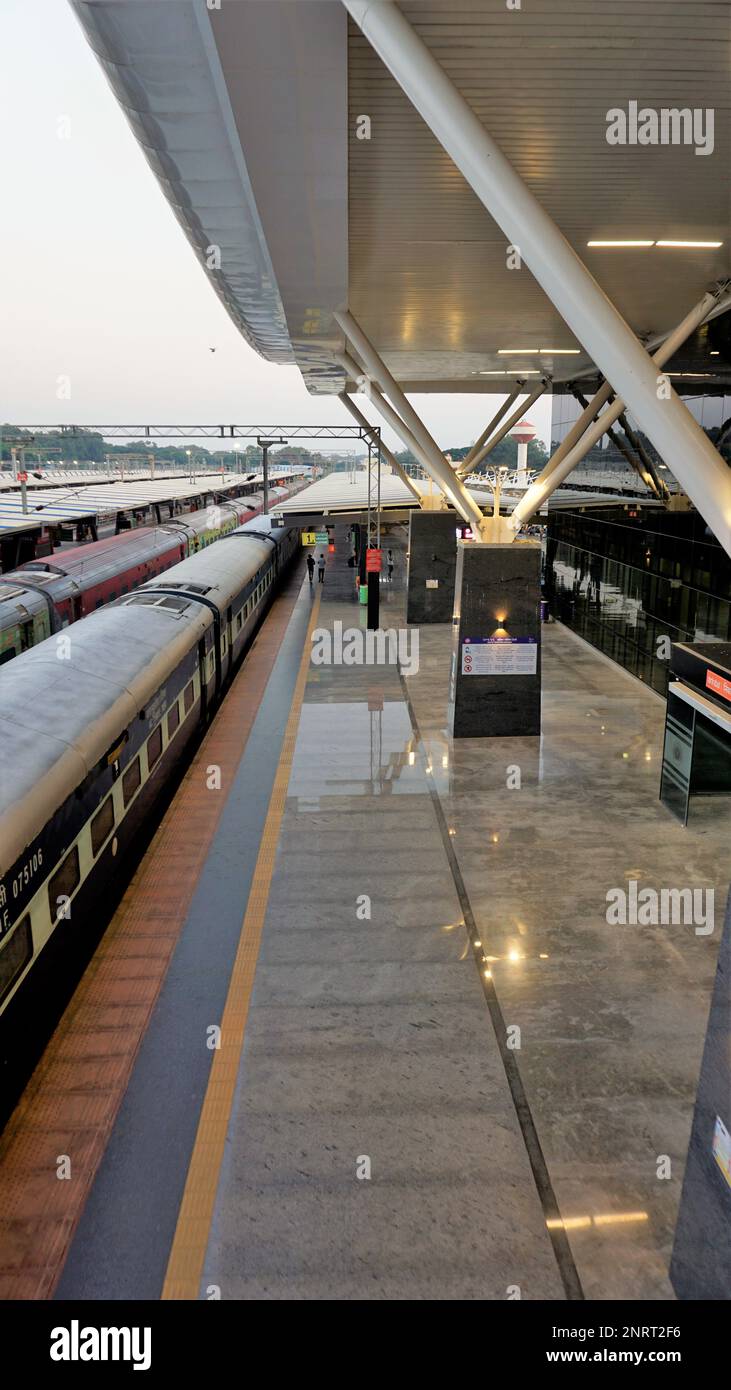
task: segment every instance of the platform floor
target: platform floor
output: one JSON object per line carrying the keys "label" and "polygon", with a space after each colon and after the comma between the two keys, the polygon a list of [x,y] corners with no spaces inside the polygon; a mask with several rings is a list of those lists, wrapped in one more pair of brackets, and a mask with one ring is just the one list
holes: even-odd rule
{"label": "platform floor", "polygon": [[[421,628],[418,670],[408,677],[392,666],[313,666],[308,660],[313,629],[360,626],[366,618],[350,596],[341,535],[323,587],[303,585],[178,947],[58,1285],[59,1297],[279,1299],[673,1299],[667,1273],[728,884],[728,821],[703,817],[683,830],[657,802],[664,703],[558,624],[545,626],[542,739],[451,740],[446,727],[451,628]],[[635,879],[643,886],[714,888],[716,931],[701,938],[689,926],[616,927],[606,924],[606,893]],[[395,582],[382,585],[382,626],[404,628],[403,552],[396,543]],[[223,917],[227,984],[217,958],[210,990],[204,955]],[[269,699],[278,702],[265,787],[262,753]],[[221,1048],[206,1052],[207,1029],[221,1024]],[[282,686],[292,702],[284,722]]]}
{"label": "platform floor", "polygon": [[[404,682],[389,668],[311,668],[308,676],[239,1083],[203,1278],[230,1297],[398,1297],[503,1298],[517,1284],[524,1298],[558,1298],[580,1285],[588,1298],[672,1298],[667,1272],[718,944],[681,927],[609,927],[605,892],[634,878],[643,886],[715,886],[719,931],[726,894],[728,823],[700,832],[678,826],[657,802],[664,706],[651,692],[556,625],[545,628],[544,737],[531,740],[451,741],[446,730],[450,629],[421,629],[419,673]],[[466,892],[506,1027],[521,1028],[521,1049],[507,1054],[519,1072],[535,1132],[517,1108],[472,945],[463,925]],[[318,625],[353,624],[353,605],[329,600],[326,584]],[[384,625],[403,626],[402,589],[385,587]],[[568,1249],[551,1244],[557,1218],[565,1222]],[[357,899],[369,895],[372,919],[358,920]],[[521,789],[507,789],[508,767],[521,768]],[[371,1180],[356,1177],[360,1155],[370,1158]],[[670,1156],[671,1178],[657,1178],[659,1156]]]}

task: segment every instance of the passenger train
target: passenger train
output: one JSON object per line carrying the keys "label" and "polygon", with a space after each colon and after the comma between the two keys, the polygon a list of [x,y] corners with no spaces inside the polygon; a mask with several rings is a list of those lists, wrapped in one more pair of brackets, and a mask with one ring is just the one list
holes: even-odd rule
{"label": "passenger train", "polygon": [[[0,575],[0,666],[70,623],[125,594],[259,514],[264,503],[261,493],[220,502],[194,512],[181,514],[158,526],[142,526],[101,540],[56,552],[51,560],[37,560]],[[272,504],[288,496],[289,490],[277,487],[270,490]]]}
{"label": "passenger train", "polygon": [[0,1012],[4,1012],[52,936],[63,947],[63,933],[77,933],[90,924],[115,874],[116,864],[151,811],[154,801],[183,758],[188,744],[214,712],[229,676],[273,596],[277,584],[299,547],[299,530],[274,526],[268,515],[250,521],[208,547],[17,657],[0,670]]}

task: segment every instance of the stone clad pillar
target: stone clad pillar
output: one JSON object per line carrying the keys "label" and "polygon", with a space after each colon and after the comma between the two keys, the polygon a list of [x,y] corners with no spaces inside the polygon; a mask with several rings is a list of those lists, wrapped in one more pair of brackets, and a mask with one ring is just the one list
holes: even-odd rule
{"label": "stone clad pillar", "polygon": [[407,581],[407,622],[415,624],[451,623],[453,612],[456,562],[457,530],[461,520],[455,512],[433,512],[417,510],[410,513],[408,574]]}
{"label": "stone clad pillar", "polygon": [[453,737],[519,736],[540,734],[541,696],[540,545],[536,543],[489,544],[458,541],[457,546],[456,584],[450,697],[450,720]]}

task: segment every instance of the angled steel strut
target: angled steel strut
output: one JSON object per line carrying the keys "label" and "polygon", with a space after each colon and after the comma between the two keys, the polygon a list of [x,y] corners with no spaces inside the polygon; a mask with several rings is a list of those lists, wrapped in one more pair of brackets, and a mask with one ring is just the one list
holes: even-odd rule
{"label": "angled steel strut", "polygon": [[[418,446],[416,456],[421,458],[427,471],[462,517],[478,534],[482,534],[485,519],[478,505],[455,473],[387,367],[351,313],[343,311],[333,315],[364,367],[364,372],[357,372],[358,376],[365,375],[384,392],[373,390],[371,398],[386,419],[389,413],[383,408],[388,404],[382,397],[387,396],[401,429],[392,418],[388,421],[403,439],[404,426]],[[336,354],[336,359],[342,364],[350,358]]]}
{"label": "angled steel strut", "polygon": [[524,400],[497,431],[487,441],[479,451],[471,463],[468,470],[466,460],[458,466],[457,471],[458,476],[463,477],[470,471],[479,466],[499,442],[508,435],[510,431],[545,391],[550,379],[545,375]]}
{"label": "angled steel strut", "polygon": [[369,438],[374,439],[378,442],[382,455],[416,500],[421,503],[421,496],[413,481],[385,443],[377,436],[374,427],[370,425],[367,419],[358,408],[347,393],[343,390],[338,397],[348,410],[352,416],[368,433]]}
{"label": "angled steel strut", "polygon": [[[542,505],[545,501],[625,410],[625,402],[620,398],[616,398],[563,456],[558,464],[552,459],[517,504],[511,515],[511,523],[517,532]],[[652,359],[655,370],[661,368],[704,320],[715,303],[717,295],[708,292],[665,340]],[[594,409],[596,401],[608,387],[608,382],[593,399],[584,414]]]}
{"label": "angled steel strut", "polygon": [[726,550],[731,555],[731,471],[675,391],[659,392],[656,366],[631,329],[491,136],[393,0],[343,0],[345,7],[506,236],[580,342],[622,399]]}

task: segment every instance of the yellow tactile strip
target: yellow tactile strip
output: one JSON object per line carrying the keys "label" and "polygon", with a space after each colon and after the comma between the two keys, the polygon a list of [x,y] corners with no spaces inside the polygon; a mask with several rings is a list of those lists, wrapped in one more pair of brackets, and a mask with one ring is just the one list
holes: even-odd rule
{"label": "yellow tactile strip", "polygon": [[[142,1041],[187,914],[188,908],[299,594],[302,566],[276,600],[185,776],[67,1008],[0,1137],[0,1299],[44,1299],[52,1296],[83,1207],[102,1159]],[[223,792],[213,796],[206,788],[206,767],[218,763],[223,774]],[[70,1155],[70,1179],[61,1181],[56,1174],[59,1155]]]}
{"label": "yellow tactile strip", "polygon": [[228,1126],[239,1069],[252,988],[266,912],[310,659],[311,635],[319,614],[320,594],[315,598],[249,895],[222,1020],[220,1048],[215,1052],[188,1173],[162,1294],[164,1300],[194,1300],[198,1298]]}

